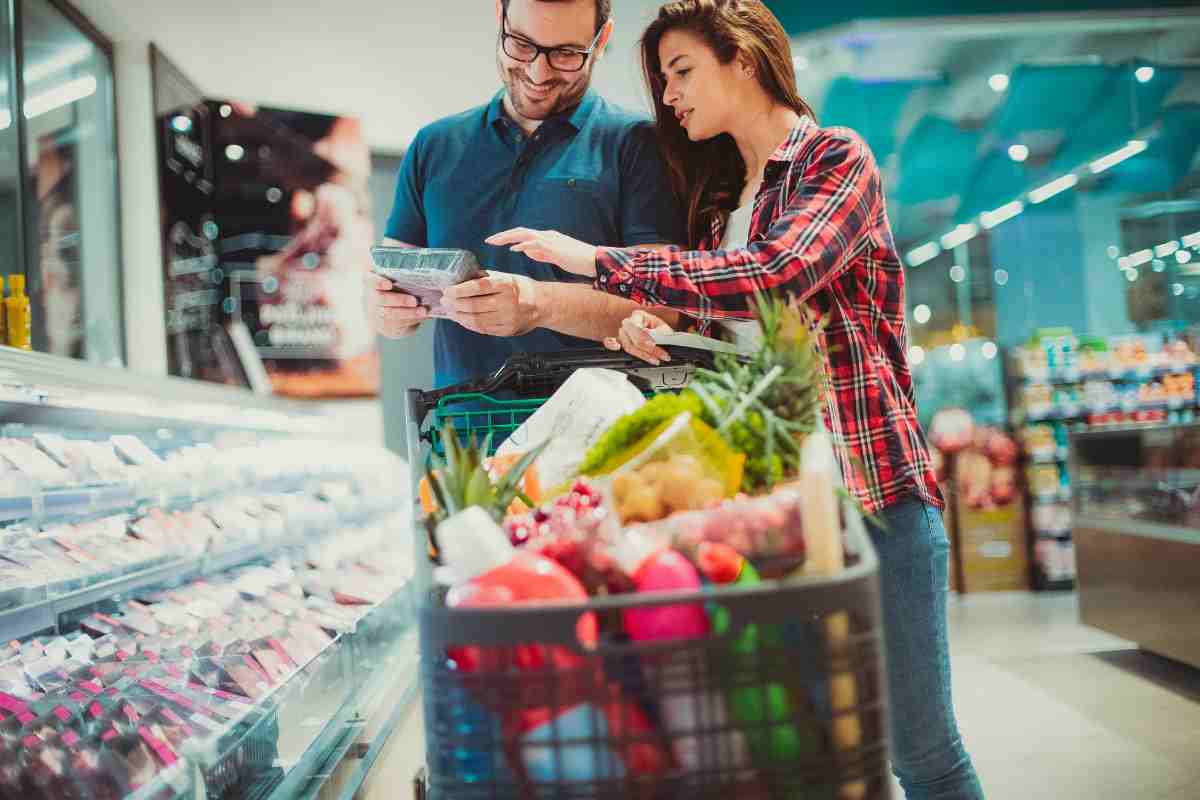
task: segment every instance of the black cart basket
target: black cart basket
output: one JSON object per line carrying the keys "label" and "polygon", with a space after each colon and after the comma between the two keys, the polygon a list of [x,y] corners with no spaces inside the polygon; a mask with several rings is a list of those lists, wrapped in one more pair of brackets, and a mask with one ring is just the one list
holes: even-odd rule
{"label": "black cart basket", "polygon": [[[887,714],[877,559],[856,512],[846,508],[847,567],[835,576],[765,580],[753,586],[709,586],[699,593],[617,594],[574,605],[529,605],[482,609],[447,608],[443,591],[433,586],[423,542],[418,546],[422,683],[425,715],[426,769],[418,789],[436,800],[552,798],[720,798],[724,800],[889,798]],[[485,382],[431,392],[409,391],[408,441],[415,485],[446,422],[463,435],[493,432],[497,444],[540,406],[576,367],[602,366],[624,370],[647,392],[678,388],[706,354],[672,349],[672,364],[656,371],[623,355],[601,350],[516,358]],[[716,623],[709,637],[635,642],[616,632],[629,611],[698,606]],[[599,629],[598,638],[580,633]]]}

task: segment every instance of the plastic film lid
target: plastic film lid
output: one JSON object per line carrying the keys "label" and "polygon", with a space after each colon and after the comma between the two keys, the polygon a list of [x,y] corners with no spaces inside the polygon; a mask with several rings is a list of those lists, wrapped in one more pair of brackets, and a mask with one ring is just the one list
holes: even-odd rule
{"label": "plastic film lid", "polygon": [[472,506],[442,521],[437,528],[438,544],[443,565],[434,571],[435,580],[446,585],[457,585],[465,583],[496,568],[506,565],[512,560],[515,550],[508,537],[497,523],[481,507]]}

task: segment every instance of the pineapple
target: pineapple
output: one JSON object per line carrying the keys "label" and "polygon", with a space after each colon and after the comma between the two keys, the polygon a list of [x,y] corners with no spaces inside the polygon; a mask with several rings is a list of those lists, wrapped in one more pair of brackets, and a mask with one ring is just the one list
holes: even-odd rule
{"label": "pineapple", "polygon": [[491,433],[479,444],[473,435],[465,446],[461,443],[452,423],[448,423],[441,432],[444,454],[443,458],[433,458],[424,478],[432,495],[433,503],[426,505],[427,513],[425,521],[430,540],[431,557],[437,559],[436,528],[440,522],[471,506],[479,506],[500,523],[515,499],[519,499],[529,507],[535,507],[536,503],[521,492],[521,480],[532,463],[541,453],[548,443],[544,442],[523,455],[493,482],[488,470],[487,457],[491,442]]}
{"label": "pineapple", "polygon": [[747,455],[742,488],[750,493],[772,488],[781,478],[798,473],[801,440],[816,428],[825,385],[821,357],[807,312],[799,304],[774,297],[758,296],[756,304],[763,331],[762,347],[749,362],[743,363],[733,356],[718,355],[715,371],[699,371],[688,388],[702,399],[705,411],[704,419],[726,438],[734,448]]}

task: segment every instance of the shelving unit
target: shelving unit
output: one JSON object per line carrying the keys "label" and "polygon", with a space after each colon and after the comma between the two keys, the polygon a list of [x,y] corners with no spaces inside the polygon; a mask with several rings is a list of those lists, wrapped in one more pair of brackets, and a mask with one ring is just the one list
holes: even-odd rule
{"label": "shelving unit", "polygon": [[[1200,365],[1194,362],[1094,369],[1082,369],[1063,364],[1078,357],[1078,342],[1072,337],[1051,337],[1046,358],[1053,366],[1032,368],[1020,348],[1006,354],[1005,367],[1010,421],[1021,442],[1033,586],[1040,590],[1067,590],[1075,587],[1074,575],[1066,576],[1066,570],[1046,570],[1046,563],[1073,563],[1073,522],[1068,437],[1075,432],[1190,422],[1200,413]],[[1191,376],[1192,394],[1147,402],[1132,396],[1132,386],[1167,377]],[[1118,399],[1099,402],[1087,398],[1085,387],[1090,381],[1111,384],[1109,394],[1118,394]],[[1025,426],[1054,425],[1053,442],[1030,442]],[[1056,487],[1050,490],[1049,471],[1057,471]],[[1042,396],[1046,402],[1029,403],[1030,395]],[[1059,342],[1067,345],[1058,351]]]}

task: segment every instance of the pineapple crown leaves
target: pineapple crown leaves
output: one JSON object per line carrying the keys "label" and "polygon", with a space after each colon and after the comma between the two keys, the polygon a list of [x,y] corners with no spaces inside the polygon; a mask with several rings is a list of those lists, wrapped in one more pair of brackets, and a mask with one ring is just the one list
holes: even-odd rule
{"label": "pineapple crown leaves", "polygon": [[535,504],[520,491],[521,481],[529,467],[550,442],[548,440],[526,452],[494,484],[484,465],[492,440],[491,432],[479,444],[473,434],[464,445],[451,422],[440,432],[444,455],[441,459],[433,458],[427,474],[430,487],[438,506],[435,516],[440,520],[472,506],[480,506],[496,519],[500,519],[514,499],[518,498],[531,508]]}

